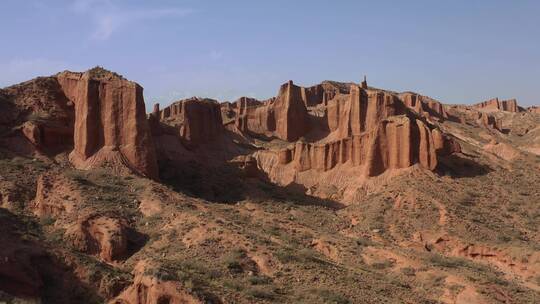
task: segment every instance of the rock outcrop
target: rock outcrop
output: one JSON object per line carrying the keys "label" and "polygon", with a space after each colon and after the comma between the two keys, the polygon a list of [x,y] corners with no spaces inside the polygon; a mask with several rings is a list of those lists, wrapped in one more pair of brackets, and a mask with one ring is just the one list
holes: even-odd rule
{"label": "rock outcrop", "polygon": [[248,98],[242,98],[238,100],[236,106],[237,112],[236,125],[238,129],[251,134],[260,134],[268,136],[274,136],[286,141],[294,141],[306,134],[309,128],[309,119],[307,109],[304,103],[303,89],[293,84],[290,80],[289,82],[281,86],[278,96],[263,103],[261,103],[256,100]]}
{"label": "rock outcrop", "polygon": [[185,144],[192,147],[196,147],[202,144],[208,143],[222,135],[224,130],[220,104],[216,101],[211,99],[203,99],[194,97],[173,103],[159,111],[159,120],[167,125],[172,127]]}
{"label": "rock outcrop", "polygon": [[394,169],[405,168],[418,163],[426,169],[433,170],[437,164],[437,154],[448,154],[460,151],[459,145],[434,127],[423,121],[410,112],[396,95],[382,91],[367,91],[354,84],[352,84],[347,95],[341,94],[327,102],[323,129],[327,129],[329,133],[324,140],[316,142],[299,141],[292,146],[277,152],[278,163],[285,166],[291,164],[299,172],[310,170],[328,171],[340,164],[347,164],[352,167],[361,166],[365,168],[364,173],[369,176],[379,175],[388,169]]}
{"label": "rock outcrop", "polygon": [[73,248],[85,253],[98,255],[100,259],[106,262],[112,262],[125,258],[128,252],[128,246],[129,230],[127,222],[123,219],[114,217],[95,215],[91,215],[81,219],[68,228],[66,232],[67,237],[71,242]]}
{"label": "rock outcrop", "polygon": [[448,119],[448,114],[446,110],[443,105],[439,102],[433,99],[411,92],[407,92],[400,94],[400,98],[405,105],[417,113],[427,118],[444,119]]}
{"label": "rock outcrop", "polygon": [[540,114],[540,107],[536,106],[530,106],[532,107],[528,107],[527,110],[528,112],[533,113]]}
{"label": "rock outcrop", "polygon": [[494,116],[487,113],[482,112],[478,112],[477,115],[477,120],[476,120],[478,124],[486,128],[494,129],[495,130],[502,131],[502,126],[501,121]]}
{"label": "rock outcrop", "polygon": [[496,110],[512,112],[519,112],[519,107],[518,107],[516,99],[504,100],[499,100],[498,98],[494,98],[487,101],[479,103],[474,105],[474,107],[481,109],[488,110]]}
{"label": "rock outcrop", "polygon": [[370,176],[378,175],[389,169],[405,168],[417,163],[426,169],[433,170],[437,164],[437,152],[443,150],[445,154],[459,152],[459,146],[448,138],[442,136],[440,131],[436,129],[431,129],[421,120],[414,120],[406,116],[393,116],[383,121],[370,131],[359,135],[354,135],[331,142],[318,144],[301,142],[297,142],[293,147],[278,151],[279,164],[285,165],[291,162],[297,171],[303,171],[314,169],[321,171],[327,171],[341,164],[347,163],[351,166],[365,166],[365,175]]}
{"label": "rock outcrop", "polygon": [[152,178],[158,178],[156,157],[147,121],[142,87],[135,83],[127,80],[118,75],[98,68],[83,73],[63,72],[56,76],[65,94],[75,105],[75,117],[74,148],[70,155],[70,160],[76,168],[87,169],[102,166],[110,166],[116,170],[122,171],[126,168],[139,174]]}
{"label": "rock outcrop", "polygon": [[145,261],[140,261],[136,266],[134,270],[134,277],[133,284],[125,290],[115,299],[109,302],[109,304],[151,304],[155,303],[184,304],[197,304],[206,302],[190,294],[184,286],[179,281],[165,280],[159,277],[167,274],[157,272],[159,268]]}
{"label": "rock outcrop", "polygon": [[291,81],[286,84],[282,85],[274,103],[274,111],[276,126],[276,135],[277,137],[287,141],[295,141],[306,133],[309,128],[308,112],[302,100],[302,90]]}
{"label": "rock outcrop", "polygon": [[340,94],[349,94],[349,85],[347,84],[339,83],[331,81],[325,81],[320,84],[305,88],[303,87],[301,88],[302,94],[302,98],[306,107],[312,107],[321,104],[325,104],[336,96]]}

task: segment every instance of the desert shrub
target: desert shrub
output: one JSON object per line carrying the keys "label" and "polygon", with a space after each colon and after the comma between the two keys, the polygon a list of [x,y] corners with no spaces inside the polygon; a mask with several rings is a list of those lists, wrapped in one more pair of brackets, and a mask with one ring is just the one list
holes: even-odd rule
{"label": "desert shrub", "polygon": [[257,286],[258,287],[253,287],[247,290],[246,293],[250,296],[255,298],[260,299],[272,300],[276,298],[276,295],[273,290],[267,287],[263,287]]}
{"label": "desert shrub", "polygon": [[243,259],[245,259],[247,255],[245,251],[243,250],[238,249],[230,252],[224,257],[223,261],[226,267],[229,271],[230,272],[234,274],[242,273],[243,272],[243,268],[241,263]]}
{"label": "desert shrub", "polygon": [[357,245],[363,247],[372,246],[375,244],[370,239],[362,238],[358,238],[356,241],[356,243]]}
{"label": "desert shrub", "polygon": [[233,290],[240,292],[244,290],[245,284],[242,282],[238,280],[230,279],[225,279],[223,282],[223,286],[228,289]]}
{"label": "desert shrub", "polygon": [[48,226],[54,224],[56,220],[53,218],[49,216],[45,216],[40,219],[40,225],[44,226]]}
{"label": "desert shrub", "polygon": [[389,260],[385,260],[387,261],[379,262],[375,263],[371,265],[372,267],[376,269],[381,270],[393,267],[393,266],[395,263],[396,262]]}
{"label": "desert shrub", "polygon": [[270,277],[264,276],[253,276],[248,279],[251,284],[254,285],[264,285],[269,284],[273,281],[272,280]]}
{"label": "desert shrub", "polygon": [[458,258],[448,257],[438,254],[433,254],[429,259],[429,261],[433,264],[437,266],[448,268],[454,268],[463,267],[467,266],[467,262],[466,260],[462,258]]}
{"label": "desert shrub", "polygon": [[406,267],[404,268],[402,268],[401,271],[404,275],[409,276],[414,276],[416,274],[416,270],[414,268]]}

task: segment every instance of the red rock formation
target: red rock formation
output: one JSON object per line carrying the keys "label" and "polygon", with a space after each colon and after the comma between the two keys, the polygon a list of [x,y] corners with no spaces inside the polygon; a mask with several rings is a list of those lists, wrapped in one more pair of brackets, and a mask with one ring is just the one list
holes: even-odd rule
{"label": "red rock formation", "polygon": [[532,106],[530,107],[529,108],[528,106],[527,111],[531,113],[535,113],[540,114],[540,107],[536,106]]}
{"label": "red rock formation", "polygon": [[217,138],[222,134],[224,129],[223,124],[220,105],[217,101],[209,99],[189,98],[191,99],[182,100],[174,103],[160,111],[160,121],[174,127],[177,131],[179,136],[183,139],[184,143],[193,147],[207,143]]}
{"label": "red rock formation", "polygon": [[438,155],[448,155],[461,152],[461,147],[456,141],[452,139],[447,135],[442,132],[438,129],[433,129],[432,132],[434,146],[436,151]]}
{"label": "red rock formation", "polygon": [[96,254],[104,261],[111,262],[125,258],[127,254],[128,246],[128,226],[125,220],[118,218],[96,215],[91,215],[83,218],[67,229],[66,236],[71,242],[74,248],[82,252],[89,254]]}
{"label": "red rock formation", "polygon": [[220,105],[222,120],[224,124],[228,124],[235,121],[236,112],[235,111],[236,103],[226,102],[224,102],[220,104]]}
{"label": "red rock formation", "polygon": [[241,98],[237,103],[237,110],[236,127],[244,132],[250,132],[256,134],[263,134],[269,136],[275,136],[283,140],[290,141],[294,141],[306,134],[309,129],[309,119],[307,110],[304,103],[302,89],[290,81],[280,87],[278,96],[274,99],[269,100],[259,106],[257,101],[247,98]]}
{"label": "red rock formation", "polygon": [[[298,89],[291,82],[281,87],[279,96],[274,100],[261,104],[245,98],[238,101],[236,123],[239,130],[268,135],[277,134],[279,138],[292,142],[302,136],[308,135],[310,129],[326,130],[327,134],[321,133],[322,140],[297,142],[293,147],[276,151],[278,165],[286,165],[292,163],[296,171],[317,170],[328,171],[340,164],[348,163],[352,166],[364,166],[366,175],[372,176],[380,174],[388,169],[406,168],[417,163],[431,171],[437,166],[437,154],[449,154],[460,150],[459,145],[437,129],[414,116],[396,95],[389,92],[377,90],[365,90],[354,84],[350,85],[348,90],[342,89],[322,104],[306,98],[306,90]],[[324,111],[324,115],[319,119],[301,119],[309,124],[304,128],[297,118],[287,120],[279,117],[285,112],[283,105],[296,103],[298,91],[303,92],[305,104],[317,103]],[[418,101],[420,112],[435,111],[445,118],[447,114],[440,103],[423,100],[416,95],[409,94],[409,100]],[[287,135],[283,128],[293,123],[300,127],[294,127],[295,133]],[[299,117],[303,116],[304,108],[297,111]],[[321,88],[318,94],[325,91]]]}
{"label": "red rock formation", "polygon": [[351,136],[356,136],[366,131],[372,130],[384,119],[393,115],[404,114],[404,108],[396,97],[390,94],[378,91],[368,93],[356,85],[351,85],[350,94],[347,96],[343,94],[343,98],[336,98],[328,103],[326,110],[326,117],[328,125],[328,129],[332,132],[337,131],[337,138],[341,139]]}
{"label": "red rock formation", "polygon": [[340,164],[349,163],[350,166],[365,166],[365,175],[372,176],[378,175],[389,169],[405,168],[417,163],[428,170],[433,170],[437,164],[437,151],[440,150],[449,153],[458,152],[460,146],[441,134],[439,130],[430,128],[420,120],[415,120],[405,116],[393,116],[383,120],[368,132],[321,144],[313,143],[297,142],[294,147],[278,151],[279,164],[293,163],[295,168],[300,172],[312,169],[327,171]]}
{"label": "red rock formation", "polygon": [[349,85],[330,81],[325,81],[320,84],[306,88],[302,87],[301,89],[302,93],[302,98],[306,107],[310,107],[315,106],[319,104],[325,104],[329,101],[333,99],[338,95],[343,94],[349,94]]}
{"label": "red rock formation", "polygon": [[159,103],[158,103],[154,104],[154,105],[152,114],[157,117],[158,117],[160,111],[160,107]]}
{"label": "red rock formation", "polygon": [[443,105],[439,102],[428,97],[416,94],[416,93],[407,92],[400,94],[400,98],[405,105],[417,113],[427,118],[446,119],[448,118],[448,114],[446,110]]}
{"label": "red rock formation", "polygon": [[158,178],[157,165],[152,140],[146,118],[145,107],[142,93],[143,89],[137,84],[124,79],[117,75],[97,68],[84,73],[63,72],[56,76],[67,97],[75,103],[75,120],[74,149],[70,155],[70,159],[74,166],[81,169],[87,169],[105,165],[111,166],[121,171],[125,168],[151,178]]}
{"label": "red rock formation", "polygon": [[303,102],[302,97],[301,88],[294,85],[292,81],[290,81],[286,84],[282,85],[274,104],[274,111],[276,126],[276,136],[287,141],[294,141],[306,134],[306,133],[309,128],[309,123],[307,110]]}
{"label": "red rock formation", "polygon": [[494,116],[487,113],[482,112],[478,112],[477,115],[477,123],[484,127],[494,129],[502,132],[502,128],[501,121]]}
{"label": "red rock formation", "polygon": [[243,132],[248,132],[251,130],[256,133],[263,133],[266,131],[275,131],[275,124],[270,124],[268,120],[268,114],[263,108],[257,109],[263,105],[263,103],[255,99],[246,97],[242,97],[235,102],[235,126]]}
{"label": "red rock formation", "polygon": [[197,304],[205,302],[190,294],[184,286],[180,282],[160,279],[156,270],[160,268],[151,265],[145,261],[141,261],[136,266],[134,270],[134,277],[133,284],[125,290],[115,299],[109,302],[111,304],[150,304],[159,303],[180,304]]}
{"label": "red rock formation", "polygon": [[498,98],[494,98],[484,102],[479,103],[474,105],[474,107],[487,110],[496,110],[514,112],[519,112],[519,107],[518,107],[516,99],[505,100],[501,100],[501,102]]}

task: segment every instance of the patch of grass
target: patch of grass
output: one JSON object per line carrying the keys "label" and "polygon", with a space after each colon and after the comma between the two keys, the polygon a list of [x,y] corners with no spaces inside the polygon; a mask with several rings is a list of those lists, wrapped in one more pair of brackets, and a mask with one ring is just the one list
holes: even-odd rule
{"label": "patch of grass", "polygon": [[53,225],[56,221],[57,220],[52,217],[48,216],[44,216],[46,217],[42,217],[39,222],[40,222],[40,225],[45,226]]}
{"label": "patch of grass", "polygon": [[231,279],[227,279],[223,281],[223,286],[228,289],[230,289],[239,292],[243,291],[245,287],[245,284],[242,282],[238,280]]}
{"label": "patch of grass", "polygon": [[291,263],[295,262],[304,263],[308,263],[327,264],[327,262],[319,257],[317,252],[313,250],[308,248],[304,248],[299,250],[295,250],[294,248],[283,248],[278,250],[277,250],[275,254],[278,260],[282,263]]}
{"label": "patch of grass", "polygon": [[363,238],[359,238],[356,240],[356,244],[359,246],[364,247],[373,246],[374,244],[374,242],[369,239]]}
{"label": "patch of grass", "polygon": [[243,250],[233,250],[224,257],[223,261],[228,271],[234,274],[243,273],[242,260],[247,257],[246,252]]}
{"label": "patch of grass", "polygon": [[371,265],[374,268],[380,270],[382,270],[390,268],[394,266],[395,262],[390,260],[386,260],[386,261],[375,263]]}
{"label": "patch of grass", "polygon": [[348,304],[352,303],[348,298],[341,294],[335,291],[327,289],[309,289],[306,294],[300,297],[296,303],[317,303],[340,304]]}
{"label": "patch of grass", "polygon": [[246,292],[246,294],[250,296],[258,299],[273,300],[277,297],[276,296],[275,292],[271,289],[267,287],[263,287],[257,286],[258,287],[253,287],[249,288]]}
{"label": "patch of grass", "polygon": [[462,258],[458,258],[448,257],[438,254],[433,254],[429,259],[429,261],[433,264],[437,266],[448,268],[456,268],[463,267],[467,266],[467,262],[466,260]]}
{"label": "patch of grass", "polygon": [[404,268],[402,268],[401,271],[404,275],[409,276],[415,276],[416,274],[416,270],[414,268],[406,267]]}
{"label": "patch of grass", "polygon": [[272,279],[270,277],[264,276],[253,276],[248,279],[248,281],[253,285],[266,285],[272,283]]}

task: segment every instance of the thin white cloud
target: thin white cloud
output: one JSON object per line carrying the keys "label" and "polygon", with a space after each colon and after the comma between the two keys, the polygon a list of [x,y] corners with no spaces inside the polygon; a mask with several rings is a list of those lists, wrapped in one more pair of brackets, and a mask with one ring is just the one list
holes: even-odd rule
{"label": "thin white cloud", "polygon": [[89,37],[94,40],[108,40],[116,32],[133,24],[165,18],[183,17],[192,13],[192,9],[169,7],[170,8],[147,9],[134,9],[127,7],[120,7],[114,0],[76,0],[71,9],[79,14],[86,15],[90,17],[92,24],[95,29]]}

